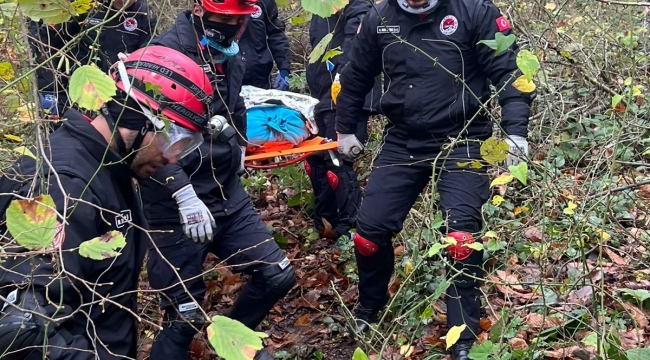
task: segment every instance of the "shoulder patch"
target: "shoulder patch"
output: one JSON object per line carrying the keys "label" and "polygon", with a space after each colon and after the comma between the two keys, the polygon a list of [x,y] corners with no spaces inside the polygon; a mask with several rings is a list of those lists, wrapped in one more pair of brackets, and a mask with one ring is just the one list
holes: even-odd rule
{"label": "shoulder patch", "polygon": [[252,5],[254,6],[254,10],[252,14],[251,15],[252,18],[259,18],[262,14],[262,10],[260,6],[258,5]]}
{"label": "shoulder patch", "polygon": [[509,29],[510,29],[510,25],[508,21],[504,16],[500,16],[495,20],[499,31],[503,31]]}

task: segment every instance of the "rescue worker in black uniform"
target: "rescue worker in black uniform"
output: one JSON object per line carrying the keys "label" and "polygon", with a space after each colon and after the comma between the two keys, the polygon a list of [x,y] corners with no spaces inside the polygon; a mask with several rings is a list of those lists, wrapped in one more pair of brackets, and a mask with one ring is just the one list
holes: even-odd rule
{"label": "rescue worker in black uniform", "polygon": [[[479,106],[490,98],[489,82],[496,87],[501,108],[501,125],[511,149],[508,164],[516,164],[527,150],[527,127],[533,93],[522,93],[511,84],[518,75],[516,60],[518,49],[516,43],[497,57],[491,48],[477,42],[494,38],[498,31],[507,36],[511,33],[510,24],[490,0],[386,0],[365,18],[341,76],[342,89],[338,97],[336,128],[341,156],[353,159],[363,144],[354,136],[359,124],[365,117],[362,107],[365,94],[372,86],[372,78],[382,72],[388,85],[381,101],[381,110],[390,120],[383,133],[383,145],[373,167],[358,215],[354,240],[359,276],[359,303],[355,312],[358,330],[367,332],[369,323],[376,321],[378,313],[387,301],[387,289],[394,266],[392,236],[401,230],[407,214],[435,170],[437,190],[448,236],[456,239],[456,244],[447,248],[447,253],[454,268],[468,275],[456,276],[447,292],[447,318],[449,327],[467,325],[451,352],[453,358],[465,360],[478,332],[481,303],[478,279],[482,276],[482,252],[461,245],[474,242],[482,228],[482,206],[490,196],[486,165],[477,170],[458,163],[481,160],[480,141],[491,137],[493,124]],[[432,167],[432,163],[440,153],[440,159]],[[455,276],[457,272],[450,269],[449,274]]]}
{"label": "rescue worker in black uniform", "polygon": [[[219,137],[207,137],[199,149],[183,160],[159,170],[150,180],[141,182],[145,213],[152,229],[173,231],[154,235],[154,241],[159,251],[152,249],[147,265],[150,284],[155,289],[161,289],[161,306],[165,311],[162,330],[156,335],[151,352],[151,359],[187,359],[190,342],[206,321],[199,308],[205,296],[206,287],[202,277],[202,265],[208,253],[212,252],[236,271],[249,274],[250,278],[227,315],[252,329],[262,321],[276,302],[290,291],[296,280],[293,268],[254,208],[240,180],[238,172],[243,170],[243,159],[246,141],[246,108],[240,95],[244,66],[237,42],[245,28],[248,17],[254,10],[254,2],[203,0],[194,4],[192,10],[181,13],[173,26],[151,42],[183,51],[204,68],[214,85],[213,114],[220,115],[226,128]],[[262,350],[256,355],[256,359],[273,359],[266,351]],[[180,281],[167,261],[179,271]],[[182,280],[189,294],[180,284]]]}
{"label": "rescue worker in black uniform", "polygon": [[285,22],[278,17],[278,8],[275,0],[260,0],[254,5],[254,9],[240,42],[241,54],[246,66],[243,82],[243,85],[249,85],[269,90],[271,86],[270,78],[274,60],[279,71],[273,84],[273,88],[285,91],[289,89],[290,61],[290,48],[289,41],[285,33]]}
{"label": "rescue worker in black uniform", "polygon": [[[10,237],[2,237],[2,251],[16,255],[4,258],[0,275],[0,293],[3,298],[0,320],[0,358],[7,360],[93,360],[97,357],[103,360],[135,358],[137,350],[136,294],[140,272],[149,240],[142,228],[146,226],[140,198],[132,178],[145,179],[159,168],[176,161],[196,149],[203,140],[200,130],[207,129],[209,109],[207,95],[212,93],[210,82],[200,67],[181,53],[162,47],[150,47],[145,51],[137,51],[125,58],[114,75],[119,90],[113,100],[106,104],[100,115],[92,119],[71,108],[64,115],[68,121],[48,137],[43,154],[32,148],[41,161],[46,156],[51,166],[23,155],[0,180],[0,210],[3,216],[1,230],[6,235],[5,211],[17,196],[51,195],[58,214],[65,214],[66,220],[57,217],[56,232],[51,246],[36,253],[20,246]],[[81,256],[76,250],[82,242],[102,236],[110,231],[120,231],[127,241],[117,257],[95,260]],[[166,127],[162,121],[150,114],[149,109],[163,114],[170,122]],[[155,100],[144,84],[160,87]]]}
{"label": "rescue worker in black uniform", "polygon": [[[346,7],[329,17],[323,18],[312,14],[309,33],[311,46],[315,47],[326,35],[333,32],[333,37],[325,51],[339,47],[342,51],[340,54],[325,61],[317,61],[306,66],[306,79],[310,90],[311,96],[319,100],[314,111],[315,120],[319,129],[318,135],[332,140],[336,139],[335,123],[336,99],[332,99],[332,85],[337,75],[347,62],[354,38],[363,17],[371,8],[368,0],[351,0]],[[352,160],[340,159],[339,167],[335,165],[327,152],[321,152],[307,158],[304,167],[312,183],[315,199],[313,218],[315,228],[323,235],[324,226],[322,219],[326,219],[331,225],[334,232],[334,238],[349,234],[349,230],[353,227],[361,198],[361,192]],[[364,108],[363,121],[359,122],[354,133],[362,143],[367,139],[367,122],[370,115],[379,113],[378,105],[381,94],[380,81],[378,76],[373,87],[367,94]]]}
{"label": "rescue worker in black uniform", "polygon": [[[36,57],[36,63],[41,63],[59,52],[67,45],[74,42],[65,52],[70,65],[70,74],[79,65],[95,64],[105,72],[117,59],[118,53],[130,53],[147,45],[151,39],[158,18],[151,12],[146,0],[105,0],[97,3],[95,8],[65,23],[53,25],[30,21],[30,43]],[[57,114],[62,114],[70,105],[66,91],[68,84],[67,76],[63,72],[67,68],[63,65],[57,71],[60,56],[36,71],[39,91],[44,99],[55,98],[57,105],[55,110]],[[94,27],[103,23],[102,27]]]}

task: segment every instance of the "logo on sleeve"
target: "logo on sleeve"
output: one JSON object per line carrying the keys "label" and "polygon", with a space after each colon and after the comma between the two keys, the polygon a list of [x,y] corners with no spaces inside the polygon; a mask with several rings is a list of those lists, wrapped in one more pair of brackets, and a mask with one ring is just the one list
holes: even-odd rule
{"label": "logo on sleeve", "polygon": [[377,34],[386,34],[390,33],[395,34],[399,34],[400,32],[400,26],[398,25],[389,26],[391,25],[387,26],[377,26]]}
{"label": "logo on sleeve", "polygon": [[505,30],[510,29],[510,25],[508,21],[504,16],[501,16],[495,20],[499,30],[501,32]]}
{"label": "logo on sleeve", "polygon": [[131,210],[127,209],[128,210],[122,210],[119,215],[116,215],[115,220],[115,224],[118,229],[124,227],[124,225],[130,222],[133,220]]}
{"label": "logo on sleeve", "polygon": [[448,36],[452,34],[457,30],[458,26],[458,21],[456,17],[452,15],[446,15],[441,22],[440,26],[440,30],[443,34]]}
{"label": "logo on sleeve", "polygon": [[252,18],[259,18],[262,14],[262,10],[259,5],[254,5],[254,10],[252,14],[251,15]]}
{"label": "logo on sleeve", "polygon": [[130,17],[126,19],[125,20],[123,25],[126,31],[133,31],[137,29],[138,25],[137,21],[134,17]]}

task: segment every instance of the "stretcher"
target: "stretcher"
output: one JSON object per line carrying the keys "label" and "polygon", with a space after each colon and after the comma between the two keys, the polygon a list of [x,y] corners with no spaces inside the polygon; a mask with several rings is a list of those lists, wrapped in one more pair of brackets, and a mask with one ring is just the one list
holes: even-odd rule
{"label": "stretcher", "polygon": [[336,164],[338,158],[336,154],[337,142],[318,136],[318,128],[314,119],[314,108],[318,104],[318,100],[308,96],[280,90],[269,90],[243,85],[241,94],[248,112],[247,121],[247,135],[249,143],[246,149],[244,163],[247,168],[260,169],[266,169],[282,167],[294,164],[304,160],[313,153],[327,151],[332,159]]}

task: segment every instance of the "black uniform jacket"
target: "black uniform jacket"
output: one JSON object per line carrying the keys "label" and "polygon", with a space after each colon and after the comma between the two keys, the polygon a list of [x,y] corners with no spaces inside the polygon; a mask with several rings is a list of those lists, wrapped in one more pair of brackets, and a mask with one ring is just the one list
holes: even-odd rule
{"label": "black uniform jacket", "polygon": [[[77,110],[68,110],[64,116],[68,119],[62,127],[50,135],[45,153],[58,177],[54,176],[43,162],[37,164],[31,157],[22,156],[0,180],[0,193],[14,193],[24,196],[35,196],[46,193],[52,196],[58,213],[65,214],[67,223],[55,239],[54,245],[63,249],[63,258],[54,263],[53,256],[58,257],[58,249],[52,249],[48,255],[4,257],[3,268],[12,271],[0,271],[0,287],[5,295],[17,284],[34,286],[35,291],[41,291],[51,303],[65,305],[57,317],[79,310],[73,318],[62,325],[74,335],[86,335],[88,321],[90,334],[96,334],[97,351],[101,360],[121,358],[109,354],[99,341],[104,343],[113,354],[135,357],[137,338],[137,320],[126,311],[107,301],[99,304],[100,297],[93,294],[92,290],[137,313],[135,292],[148,241],[145,233],[132,226],[146,227],[139,197],[134,188],[129,167],[121,162],[121,157],[112,150],[107,150],[107,142]],[[112,230],[120,231],[126,237],[126,245],[114,259],[94,260],[80,256],[77,249],[82,242],[101,236]],[[14,196],[0,194],[0,211],[4,219],[6,210]],[[25,249],[3,239],[5,252],[24,253]],[[94,359],[93,353],[74,351],[73,359]],[[66,272],[84,280],[86,284],[60,272],[61,262]],[[31,187],[35,184],[34,192],[30,193]],[[89,320],[83,312],[91,314]],[[34,174],[39,177],[34,183]]]}
{"label": "black uniform jacket", "polygon": [[215,216],[226,215],[235,211],[244,205],[248,198],[237,174],[241,159],[241,146],[245,146],[246,116],[246,109],[240,94],[244,69],[244,65],[239,54],[231,58],[223,64],[225,75],[219,73],[210,61],[211,57],[209,51],[200,47],[197,36],[192,25],[189,21],[189,10],[177,16],[175,25],[154,39],[152,43],[172,48],[185,54],[202,66],[212,81],[214,92],[214,101],[211,113],[224,116],[229,119],[239,133],[225,142],[206,134],[204,143],[195,151],[175,164],[170,164],[158,170],[150,180],[140,181],[146,216],[152,228],[168,228],[179,223],[178,207],[171,195],[175,192],[191,182],[197,194]]}
{"label": "black uniform jacket", "polygon": [[408,140],[407,147],[418,148],[437,141],[446,141],[448,136],[484,139],[492,134],[492,124],[484,113],[479,112],[479,104],[490,97],[489,82],[499,90],[499,102],[502,107],[501,125],[508,135],[526,136],[530,102],[533,96],[519,91],[511,85],[519,74],[516,63],[517,47],[516,43],[498,57],[490,47],[477,42],[495,38],[496,33],[511,34],[510,24],[490,0],[441,0],[434,11],[424,18],[403,11],[394,0],[386,0],[366,16],[349,56],[349,62],[341,75],[342,89],[338,97],[337,131],[341,133],[354,133],[366,92],[371,89],[373,76],[384,72],[385,91],[380,102],[381,111],[392,123],[391,133]]}
{"label": "black uniform jacket", "polygon": [[[333,36],[325,52],[338,47],[343,53],[329,59],[335,66],[334,70],[330,72],[327,67],[326,63],[320,60],[306,66],[306,79],[312,96],[320,101],[315,110],[316,114],[323,111],[334,111],[336,107],[331,98],[331,86],[335,76],[347,62],[352,48],[352,40],[357,33],[360,23],[367,12],[373,11],[368,0],[351,0],[345,8],[327,18],[322,18],[316,15],[312,16],[309,33],[312,48],[316,46],[326,35],[333,32]],[[378,113],[378,108],[381,91],[380,77],[375,77],[374,86],[364,93],[365,101],[364,109],[372,113]]]}
{"label": "black uniform jacket", "polygon": [[285,23],[278,16],[278,9],[275,0],[259,0],[255,6],[256,10],[251,16],[246,29],[239,43],[240,47],[240,52],[246,64],[246,70],[243,84],[268,89],[271,85],[270,75],[273,68],[273,60],[277,65],[278,70],[290,70],[290,48],[288,39],[285,33]]}
{"label": "black uniform jacket", "polygon": [[[146,0],[138,0],[118,15],[118,11],[105,5],[98,6],[89,12],[62,24],[53,25],[43,24],[30,26],[31,34],[39,41],[33,42],[42,61],[61,49],[67,44],[74,41],[72,47],[68,47],[67,53],[83,65],[93,63],[106,72],[111,65],[118,60],[118,52],[130,53],[147,45],[151,38],[156,24],[156,17],[151,13]],[[45,68],[56,68],[60,58],[56,58],[52,64],[37,70],[39,90],[60,92],[66,90],[67,84],[63,82],[64,88],[55,85],[53,72]],[[59,71],[64,71],[66,67],[62,67]]]}

